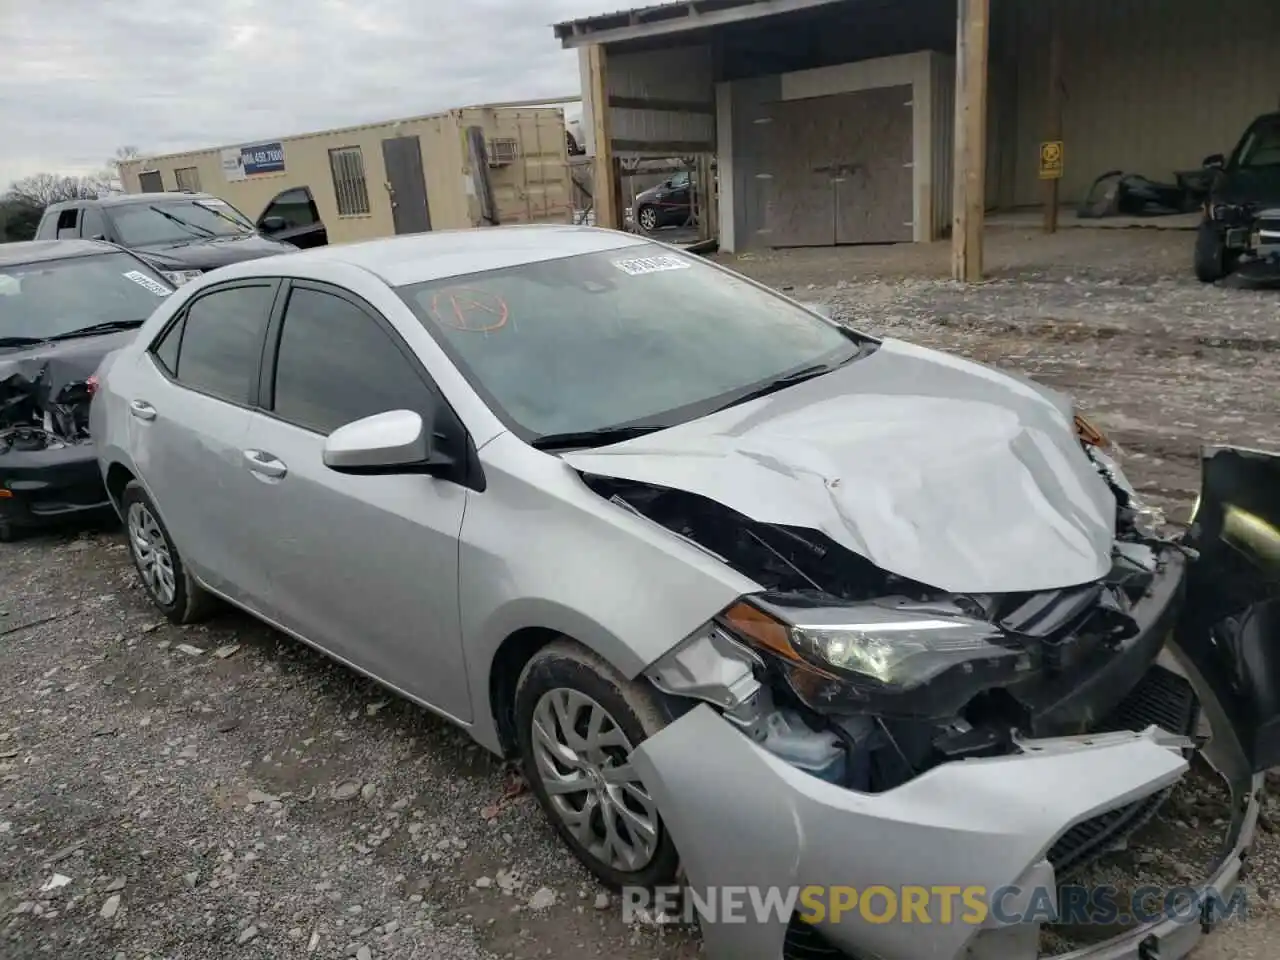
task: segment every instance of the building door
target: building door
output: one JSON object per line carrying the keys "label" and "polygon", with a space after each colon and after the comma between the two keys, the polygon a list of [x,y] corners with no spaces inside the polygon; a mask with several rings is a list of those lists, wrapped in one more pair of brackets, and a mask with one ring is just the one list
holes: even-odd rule
{"label": "building door", "polygon": [[847,243],[881,243],[913,240],[913,121],[912,88],[908,85],[772,103],[768,176],[770,182],[766,234],[771,247],[824,246]]}
{"label": "building door", "polygon": [[824,109],[824,98],[780,102],[773,104],[773,121],[770,125],[770,185],[767,215],[767,235],[770,245],[777,247],[830,246],[836,242],[832,155],[829,142],[831,122]]}
{"label": "building door", "polygon": [[829,97],[833,125],[836,243],[844,244],[909,241],[914,240],[913,185],[913,121],[912,88],[908,85],[867,90]]}
{"label": "building door", "polygon": [[383,139],[382,148],[395,230],[396,234],[424,232],[432,230],[419,137],[414,136]]}

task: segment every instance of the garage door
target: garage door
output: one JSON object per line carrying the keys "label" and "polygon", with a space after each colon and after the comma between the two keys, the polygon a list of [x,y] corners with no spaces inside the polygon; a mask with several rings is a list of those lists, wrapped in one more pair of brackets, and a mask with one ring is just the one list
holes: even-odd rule
{"label": "garage door", "polygon": [[913,239],[912,167],[913,143],[913,109],[910,85],[775,103],[773,107],[769,236],[773,247],[909,241]]}

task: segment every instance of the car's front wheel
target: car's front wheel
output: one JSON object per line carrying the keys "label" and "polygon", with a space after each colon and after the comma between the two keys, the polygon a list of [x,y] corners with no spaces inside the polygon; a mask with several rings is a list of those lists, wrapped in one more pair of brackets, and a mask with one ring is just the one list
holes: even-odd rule
{"label": "car's front wheel", "polygon": [[639,209],[637,217],[637,221],[642,230],[646,232],[652,232],[658,229],[659,223],[659,217],[658,212],[653,206],[644,206]]}
{"label": "car's front wheel", "polygon": [[136,480],[128,483],[122,493],[120,501],[132,558],[148,594],[153,602],[171,622],[178,624],[193,623],[206,617],[216,606],[214,599],[191,577],[144,487]]}
{"label": "car's front wheel", "polygon": [[678,856],[652,797],[630,763],[632,750],[667,723],[653,689],[625,679],[598,656],[564,638],[545,647],[530,660],[517,683],[515,710],[519,748],[526,779],[560,835],[589,870],[611,887],[654,887],[675,882]]}
{"label": "car's front wheel", "polygon": [[1197,235],[1194,256],[1194,267],[1197,278],[1203,283],[1213,283],[1225,277],[1230,271],[1230,261],[1221,232],[1211,223],[1206,220],[1200,225]]}

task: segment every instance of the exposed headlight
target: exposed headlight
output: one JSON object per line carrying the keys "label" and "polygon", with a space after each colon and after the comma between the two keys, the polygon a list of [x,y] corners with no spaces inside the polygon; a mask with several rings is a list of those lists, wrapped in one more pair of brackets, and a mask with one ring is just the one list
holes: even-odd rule
{"label": "exposed headlight", "polygon": [[1128,479],[1118,461],[1123,452],[1104,433],[1081,414],[1076,413],[1074,418],[1076,433],[1099,471],[1120,496],[1122,508],[1131,511],[1135,528],[1145,536],[1158,537],[1158,529],[1165,524],[1166,519],[1162,510],[1145,502]]}
{"label": "exposed headlight", "polygon": [[202,275],[203,271],[196,269],[192,270],[168,271],[161,271],[163,276],[176,286],[180,286],[190,281],[198,278]]}
{"label": "exposed headlight", "polygon": [[989,622],[968,617],[948,606],[882,602],[825,607],[791,605],[787,597],[760,596],[733,604],[720,618],[721,625],[751,647],[768,655],[781,666],[795,694],[813,709],[842,713],[872,712],[878,715],[931,719],[952,716],[979,692],[1013,683],[1034,668],[1032,652]]}

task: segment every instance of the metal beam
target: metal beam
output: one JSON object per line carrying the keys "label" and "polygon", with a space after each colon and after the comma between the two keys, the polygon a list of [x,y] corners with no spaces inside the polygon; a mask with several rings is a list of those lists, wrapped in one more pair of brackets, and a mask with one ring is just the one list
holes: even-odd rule
{"label": "metal beam", "polygon": [[597,44],[588,47],[588,65],[590,102],[593,106],[591,116],[595,154],[595,164],[593,174],[593,199],[595,226],[619,230],[623,227],[619,189],[620,185],[614,158],[614,146],[611,136],[610,111],[608,107],[607,56],[604,46]]}
{"label": "metal beam", "polygon": [[664,8],[641,8],[625,13],[586,18],[555,25],[554,32],[564,48],[573,48],[591,44],[608,44],[653,37],[664,36],[697,29],[715,27],[836,4],[844,0],[745,0],[744,4],[724,9],[712,9],[699,12],[695,3],[671,4],[672,11],[661,19],[645,22],[646,13]]}
{"label": "metal beam", "polygon": [[984,274],[984,248],[989,20],[989,0],[957,0],[957,17],[955,175],[952,245],[952,277],[961,282],[979,282]]}

